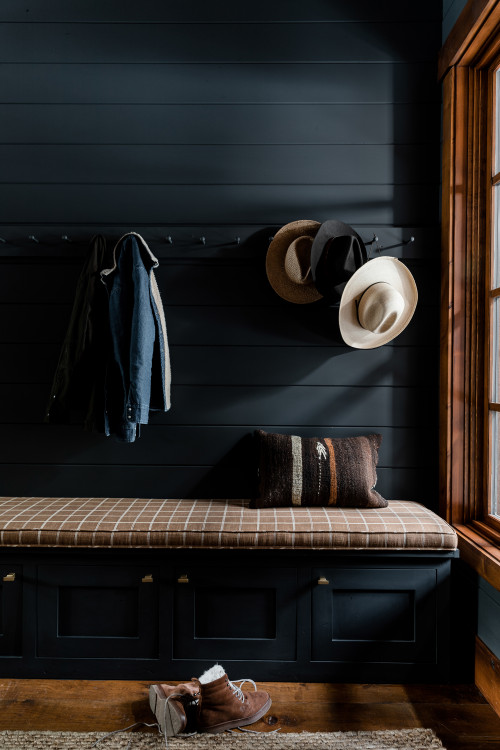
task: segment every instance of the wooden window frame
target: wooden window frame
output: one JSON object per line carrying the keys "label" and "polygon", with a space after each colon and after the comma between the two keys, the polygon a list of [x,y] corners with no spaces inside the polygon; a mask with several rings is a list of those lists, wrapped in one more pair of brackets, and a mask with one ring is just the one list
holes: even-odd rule
{"label": "wooden window frame", "polygon": [[440,512],[457,530],[462,558],[495,587],[500,590],[500,527],[485,515],[484,502],[489,486],[488,434],[487,371],[488,342],[485,336],[485,321],[489,311],[489,293],[486,288],[489,272],[491,212],[491,140],[489,123],[492,117],[491,68],[500,56],[500,0],[469,0],[441,51],[439,62],[439,76],[443,84],[441,343],[440,401]]}

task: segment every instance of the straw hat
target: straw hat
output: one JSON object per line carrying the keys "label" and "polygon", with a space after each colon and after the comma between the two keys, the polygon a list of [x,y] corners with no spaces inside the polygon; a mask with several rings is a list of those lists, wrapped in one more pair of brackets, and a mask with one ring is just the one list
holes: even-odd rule
{"label": "straw hat", "polygon": [[369,261],[356,271],[345,286],[340,302],[339,317],[340,332],[344,341],[353,348],[370,349],[384,345],[400,334],[409,323],[414,313],[418,298],[417,288],[411,273],[403,263],[393,257],[381,257]]}
{"label": "straw hat", "polygon": [[311,270],[313,281],[318,291],[332,304],[338,303],[346,284],[351,277],[367,260],[367,253],[366,248],[361,238],[352,227],[338,220],[329,220],[322,223],[315,237],[311,250]]}
{"label": "straw hat", "polygon": [[321,226],[319,222],[308,220],[299,220],[285,225],[277,232],[269,246],[266,258],[266,270],[268,279],[275,292],[285,300],[298,304],[305,304],[315,302],[322,297],[314,285],[311,272],[311,249],[315,235]]}

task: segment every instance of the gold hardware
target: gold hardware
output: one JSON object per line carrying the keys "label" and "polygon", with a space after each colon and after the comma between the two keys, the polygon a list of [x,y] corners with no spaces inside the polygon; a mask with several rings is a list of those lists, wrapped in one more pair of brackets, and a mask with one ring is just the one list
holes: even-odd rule
{"label": "gold hardware", "polygon": [[178,583],[189,583],[189,579],[188,574],[182,574],[178,579]]}
{"label": "gold hardware", "polygon": [[320,585],[327,585],[329,584],[329,580],[326,577],[322,576],[318,579],[317,583]]}
{"label": "gold hardware", "polygon": [[9,573],[4,576],[3,577],[3,581],[6,582],[11,582],[15,581],[16,574],[14,573]]}
{"label": "gold hardware", "polygon": [[145,575],[141,580],[141,582],[146,583],[153,583],[153,575],[151,574],[147,574],[149,575]]}

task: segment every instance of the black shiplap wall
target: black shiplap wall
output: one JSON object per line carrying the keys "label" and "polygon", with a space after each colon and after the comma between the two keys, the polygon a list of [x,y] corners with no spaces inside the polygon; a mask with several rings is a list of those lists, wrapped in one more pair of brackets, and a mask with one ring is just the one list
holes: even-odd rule
{"label": "black shiplap wall", "polygon": [[443,12],[442,35],[443,44],[447,38],[465,5],[467,0],[443,0]]}
{"label": "black shiplap wall", "polygon": [[[441,36],[441,9],[435,0],[407,3],[396,0],[324,0],[235,3],[132,1],[3,0],[0,6],[0,236],[0,371],[2,412],[0,430],[0,495],[247,496],[251,488],[247,437],[255,427],[304,435],[338,436],[380,431],[383,436],[378,487],[387,497],[416,499],[436,508],[439,290],[439,88],[436,82],[436,58]],[[42,418],[86,243],[95,231],[103,231],[111,242],[128,230],[140,231],[161,260],[158,279],[166,310],[173,373],[172,410],[154,417],[136,444],[123,445],[73,426],[43,426]],[[294,306],[281,301],[269,287],[263,266],[269,238],[278,226],[299,218],[346,220],[368,241],[375,232],[384,246],[413,235],[415,243],[389,252],[407,261],[419,285],[420,300],[416,316],[404,334],[384,348],[365,352],[349,349],[339,340],[336,311],[322,306]]]}

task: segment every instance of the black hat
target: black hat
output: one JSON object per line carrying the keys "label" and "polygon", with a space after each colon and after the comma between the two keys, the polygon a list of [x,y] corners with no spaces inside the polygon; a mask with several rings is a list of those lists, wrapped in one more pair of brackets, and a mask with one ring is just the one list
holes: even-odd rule
{"label": "black hat", "polygon": [[317,290],[332,304],[339,302],[346,284],[351,277],[367,260],[367,253],[365,245],[359,235],[348,225],[338,220],[328,220],[321,225],[314,239],[311,249],[311,271],[314,284]]}

